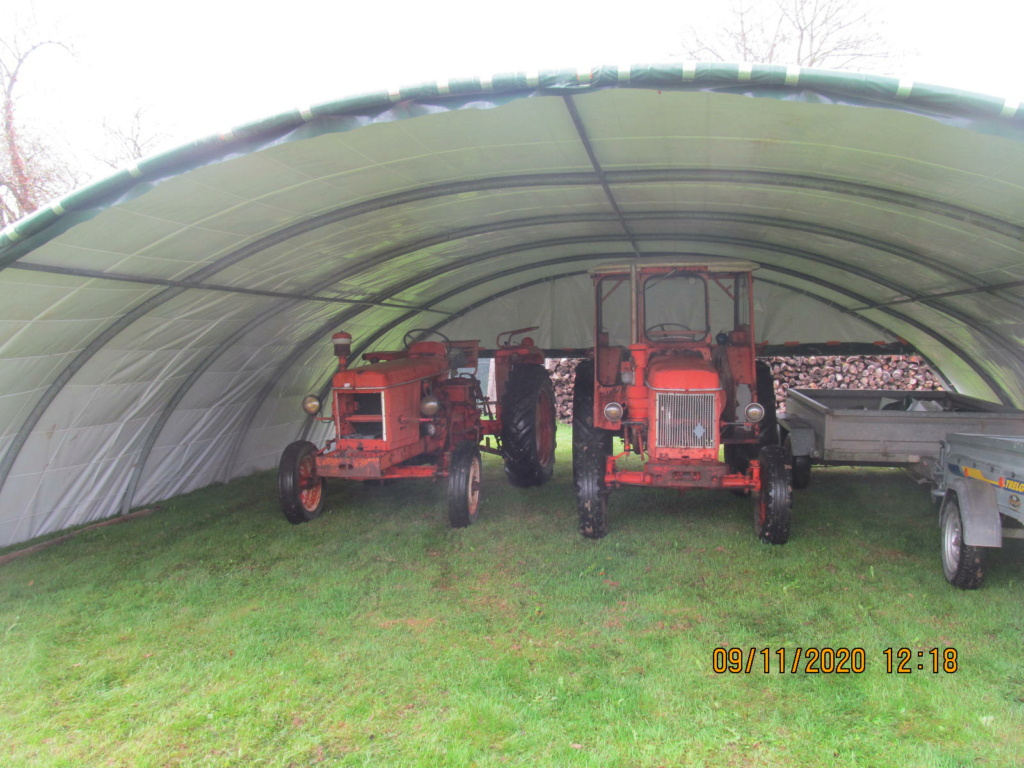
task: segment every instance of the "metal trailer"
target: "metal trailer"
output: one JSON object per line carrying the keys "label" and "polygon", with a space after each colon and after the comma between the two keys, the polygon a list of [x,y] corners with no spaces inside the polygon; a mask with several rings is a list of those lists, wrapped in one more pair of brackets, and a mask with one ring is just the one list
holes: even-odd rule
{"label": "metal trailer", "polygon": [[975,589],[981,586],[985,575],[985,556],[989,548],[1002,546],[1003,538],[1024,538],[1024,513],[1021,508],[1021,500],[1024,495],[1024,438],[975,434],[949,434],[944,441],[941,450],[940,470],[937,475],[935,494],[940,500],[939,518],[942,531],[942,562],[944,575],[949,583],[962,589]]}
{"label": "metal trailer", "polygon": [[942,443],[951,433],[1024,436],[1024,411],[951,392],[917,391],[789,389],[785,414],[779,417],[781,437],[793,460],[792,480],[794,488],[804,488],[809,484],[812,465],[902,466],[922,482],[934,482]]}

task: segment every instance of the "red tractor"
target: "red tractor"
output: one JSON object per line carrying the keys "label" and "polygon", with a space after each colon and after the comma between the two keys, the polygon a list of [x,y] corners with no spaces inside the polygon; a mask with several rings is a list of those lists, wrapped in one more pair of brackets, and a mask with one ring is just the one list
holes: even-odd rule
{"label": "red tractor", "polygon": [[761,541],[779,545],[788,541],[792,494],[787,454],[779,444],[772,376],[768,366],[755,360],[752,288],[754,263],[724,258],[629,263],[592,269],[596,301],[596,340],[592,359],[581,361],[576,370],[573,404],[573,473],[581,534],[600,539],[608,532],[607,509],[609,491],[625,484],[679,489],[722,488],[754,497],[754,528]]}
{"label": "red tractor", "polygon": [[320,416],[321,400],[312,394],[303,400],[304,411],[334,426],[334,436],[322,449],[307,441],[295,441],[285,448],[279,466],[279,496],[286,520],[296,525],[320,516],[323,508],[325,483],[327,477],[366,481],[380,481],[405,478],[446,478],[449,519],[452,527],[464,527],[476,521],[478,513],[482,451],[503,456],[508,482],[519,487],[541,485],[551,478],[554,463],[555,420],[553,387],[544,364],[544,352],[527,336],[514,345],[511,338],[536,329],[526,328],[500,334],[494,361],[497,401],[486,400],[477,376],[480,348],[477,341],[452,341],[436,331],[413,330],[406,334],[402,350],[364,353],[365,366],[349,367],[351,335],[341,332],[332,336],[338,365],[331,382],[331,416]]}

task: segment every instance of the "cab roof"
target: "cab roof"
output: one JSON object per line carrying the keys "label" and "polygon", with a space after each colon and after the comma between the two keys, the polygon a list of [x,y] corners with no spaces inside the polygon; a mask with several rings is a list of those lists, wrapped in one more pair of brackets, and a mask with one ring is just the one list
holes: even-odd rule
{"label": "cab roof", "polygon": [[634,265],[639,269],[661,269],[704,270],[721,273],[752,272],[759,269],[760,265],[756,262],[724,257],[711,258],[694,256],[690,257],[683,256],[669,259],[649,259],[639,258],[629,262],[619,262],[595,266],[588,270],[591,275],[623,273],[630,273]]}

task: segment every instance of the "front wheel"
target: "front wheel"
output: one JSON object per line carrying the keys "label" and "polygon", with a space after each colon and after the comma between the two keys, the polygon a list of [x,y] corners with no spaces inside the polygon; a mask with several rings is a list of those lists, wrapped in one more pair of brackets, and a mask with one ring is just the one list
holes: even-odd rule
{"label": "front wheel", "polygon": [[279,464],[278,481],[279,498],[284,516],[291,524],[300,524],[319,517],[323,511],[325,479],[317,476],[315,458],[317,450],[315,445],[307,441],[297,441],[288,445],[283,453]]}
{"label": "front wheel", "polygon": [[612,434],[593,425],[594,391],[594,370],[592,361],[586,360],[578,364],[575,375],[573,397],[572,451],[573,459],[573,479],[581,534],[588,538],[601,538],[608,534],[607,508],[608,494],[605,482],[606,457],[610,454]]}
{"label": "front wheel", "polygon": [[788,541],[791,523],[792,491],[790,469],[787,465],[787,455],[783,447],[778,445],[765,445],[759,453],[761,488],[755,497],[755,532],[762,542],[779,545],[784,544]]}
{"label": "front wheel", "polygon": [[982,585],[985,574],[985,548],[963,544],[963,532],[962,515],[958,501],[954,495],[947,499],[942,520],[942,560],[944,576],[950,584],[961,589],[977,589]]}
{"label": "front wheel", "polygon": [[547,370],[540,364],[522,363],[512,367],[502,401],[501,418],[501,434],[506,474],[510,483],[518,487],[540,486],[552,477],[555,459],[555,434],[556,426],[554,390]]}
{"label": "front wheel", "polygon": [[468,440],[460,443],[453,452],[451,457],[448,481],[448,508],[450,525],[454,528],[462,528],[468,526],[477,521],[479,506],[481,467],[481,457],[478,445],[474,442]]}

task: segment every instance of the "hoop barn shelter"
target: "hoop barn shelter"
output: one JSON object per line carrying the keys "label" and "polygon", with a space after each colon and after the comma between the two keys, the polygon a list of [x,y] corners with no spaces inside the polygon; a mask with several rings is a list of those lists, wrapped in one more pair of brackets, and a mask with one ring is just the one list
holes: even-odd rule
{"label": "hoop barn shelter", "polygon": [[1024,112],[1011,101],[889,78],[763,65],[675,64],[513,74],[369,94],[272,117],[149,159],[50,205],[0,234],[0,547],[276,465],[283,446],[300,437],[321,435],[298,405],[303,394],[323,391],[335,363],[329,339],[336,329],[352,333],[356,352],[396,345],[409,328],[429,328],[490,344],[499,331],[537,324],[536,342],[551,349],[581,349],[591,343],[592,298],[586,271],[603,261],[692,254],[757,261],[757,336],[768,344],[840,342],[847,351],[878,342],[919,351],[956,392],[1024,407]]}

